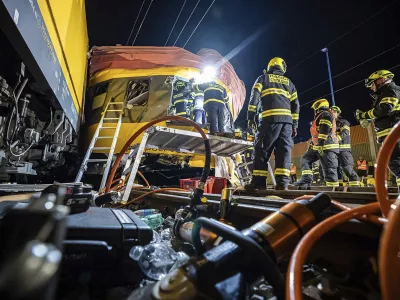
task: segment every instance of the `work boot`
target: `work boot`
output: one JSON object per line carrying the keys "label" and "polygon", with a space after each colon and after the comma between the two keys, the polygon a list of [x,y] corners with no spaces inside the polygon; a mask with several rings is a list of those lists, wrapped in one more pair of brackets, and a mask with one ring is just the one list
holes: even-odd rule
{"label": "work boot", "polygon": [[288,186],[283,184],[278,184],[275,186],[275,190],[288,190]]}
{"label": "work boot", "polygon": [[266,190],[266,185],[256,185],[255,183],[251,183],[249,184],[244,186],[244,189],[247,191],[251,192],[257,190]]}
{"label": "work boot", "polygon": [[300,190],[306,190],[310,188],[311,186],[311,184],[301,180],[298,181],[294,183],[293,182],[293,186],[295,186],[299,187]]}
{"label": "work boot", "polygon": [[262,190],[267,190],[266,177],[258,176],[253,176],[251,181],[250,184],[244,186],[245,190],[247,191]]}

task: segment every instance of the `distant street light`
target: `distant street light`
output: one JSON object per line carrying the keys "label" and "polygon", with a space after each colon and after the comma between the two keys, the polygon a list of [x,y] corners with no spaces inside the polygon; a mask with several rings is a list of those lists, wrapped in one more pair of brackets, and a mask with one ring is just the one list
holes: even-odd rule
{"label": "distant street light", "polygon": [[333,86],[331,71],[330,65],[330,61],[328,52],[328,48],[322,48],[324,49],[320,50],[326,54],[326,56],[328,71],[329,79],[330,83],[331,95],[332,101],[332,105],[335,105],[334,93]]}

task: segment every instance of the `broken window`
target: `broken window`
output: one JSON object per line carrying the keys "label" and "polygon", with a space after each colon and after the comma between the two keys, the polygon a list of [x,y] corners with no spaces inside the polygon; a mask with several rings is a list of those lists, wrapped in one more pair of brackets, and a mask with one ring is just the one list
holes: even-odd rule
{"label": "broken window", "polygon": [[149,90],[150,82],[149,78],[144,80],[133,80],[128,83],[128,86],[126,94],[126,101],[128,108],[136,106],[146,106],[148,102],[149,96]]}

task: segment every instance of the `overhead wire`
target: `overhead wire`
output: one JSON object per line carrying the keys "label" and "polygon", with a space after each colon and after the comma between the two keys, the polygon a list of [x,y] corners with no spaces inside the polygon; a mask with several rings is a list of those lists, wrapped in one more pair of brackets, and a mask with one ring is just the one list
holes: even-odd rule
{"label": "overhead wire", "polygon": [[[336,93],[348,88],[357,84],[365,81],[365,79],[361,79],[346,86],[341,88],[334,91],[334,93]],[[307,102],[300,105],[301,106],[303,106],[313,102],[318,99],[324,98],[325,97],[329,95],[331,95],[331,93],[328,93],[324,95],[313,99],[313,100]],[[389,70],[395,69],[396,68],[400,66],[400,64],[397,65],[388,69]]]}
{"label": "overhead wire", "polygon": [[293,70],[312,57],[317,54],[321,52],[321,49],[329,47],[331,45],[341,39],[348,34],[366,23],[370,20],[384,11],[399,1],[395,1],[387,5],[380,10],[369,17],[357,25],[353,27],[327,44],[316,51],[302,60],[296,64],[291,68],[287,71],[291,71]]}
{"label": "overhead wire", "polygon": [[[400,43],[396,45],[364,61],[332,77],[332,79],[334,79],[356,68],[378,57],[386,53],[391,51],[396,48],[400,46]],[[329,82],[329,79],[326,80],[306,90],[299,93],[299,96],[310,91],[319,86],[325,83]]]}
{"label": "overhead wire", "polygon": [[135,21],[133,26],[128,37],[126,44],[127,47],[129,42],[129,41],[135,28],[141,12],[143,7],[146,0],[143,0],[140,8]]}
{"label": "overhead wire", "polygon": [[186,22],[182,28],[180,32],[173,45],[174,46],[175,46],[181,35],[185,28],[192,16],[198,5],[201,0],[198,0],[196,4],[188,18]]}
{"label": "overhead wire", "polygon": [[212,1],[212,2],[200,20],[197,25],[194,29],[189,37],[185,43],[182,48],[186,48],[185,47],[197,29],[213,5],[215,1],[215,0]]}
{"label": "overhead wire", "polygon": [[172,28],[166,41],[164,46],[166,46],[170,38],[172,33],[183,10],[187,1],[188,0],[184,0],[184,2],[178,15],[174,23]]}
{"label": "overhead wire", "polygon": [[153,0],[151,0],[149,5],[144,16],[140,25],[137,32],[135,37],[132,43],[132,47],[135,43],[139,33],[146,18],[151,6],[153,2]]}

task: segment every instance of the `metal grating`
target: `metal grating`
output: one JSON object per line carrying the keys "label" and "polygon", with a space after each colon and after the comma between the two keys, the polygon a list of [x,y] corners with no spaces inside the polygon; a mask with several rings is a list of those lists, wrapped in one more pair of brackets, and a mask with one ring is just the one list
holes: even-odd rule
{"label": "metal grating", "polygon": [[[205,149],[203,140],[200,133],[183,130],[157,126],[154,126],[152,131],[149,136],[147,143],[147,148],[168,150],[172,150],[180,152],[187,152],[201,154],[205,154]],[[211,152],[219,156],[229,156],[243,151],[253,146],[253,143],[248,141],[210,135],[206,135],[210,139]]]}

